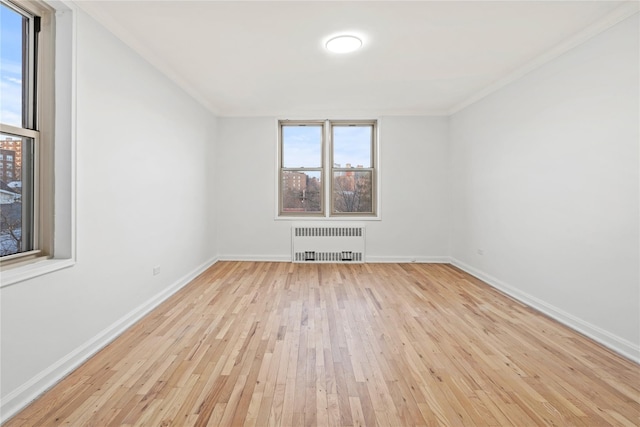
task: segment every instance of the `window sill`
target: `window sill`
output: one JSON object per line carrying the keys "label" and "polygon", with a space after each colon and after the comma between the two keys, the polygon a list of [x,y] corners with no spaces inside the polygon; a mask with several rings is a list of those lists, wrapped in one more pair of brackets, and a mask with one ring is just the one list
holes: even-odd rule
{"label": "window sill", "polygon": [[276,216],[275,219],[277,221],[313,221],[320,222],[329,221],[333,222],[356,221],[380,221],[383,219],[379,216],[335,216],[331,217],[319,216]]}
{"label": "window sill", "polygon": [[56,271],[73,266],[76,260],[69,258],[65,259],[43,259],[24,265],[18,266],[1,271],[0,288],[6,287],[14,284],[40,276]]}

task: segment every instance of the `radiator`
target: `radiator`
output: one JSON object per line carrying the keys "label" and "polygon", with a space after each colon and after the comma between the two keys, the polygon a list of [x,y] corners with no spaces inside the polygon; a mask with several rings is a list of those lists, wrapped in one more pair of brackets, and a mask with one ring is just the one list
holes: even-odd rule
{"label": "radiator", "polygon": [[356,263],[364,263],[365,255],[365,226],[297,226],[293,225],[292,230],[292,262]]}

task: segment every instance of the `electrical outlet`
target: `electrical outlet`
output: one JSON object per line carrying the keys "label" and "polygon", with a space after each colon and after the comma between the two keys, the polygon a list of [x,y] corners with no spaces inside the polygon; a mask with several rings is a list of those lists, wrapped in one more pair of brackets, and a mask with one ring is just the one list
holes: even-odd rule
{"label": "electrical outlet", "polygon": [[153,275],[155,276],[160,274],[160,266],[158,265],[153,267]]}

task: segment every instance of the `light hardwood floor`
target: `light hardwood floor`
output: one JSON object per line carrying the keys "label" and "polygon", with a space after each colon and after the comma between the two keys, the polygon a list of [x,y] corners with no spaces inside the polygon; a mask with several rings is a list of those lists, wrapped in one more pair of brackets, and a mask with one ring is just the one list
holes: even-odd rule
{"label": "light hardwood floor", "polygon": [[166,302],[14,418],[6,426],[169,426],[281,425],[286,426],[434,425],[495,426],[574,425],[587,426],[640,425],[640,367],[500,293],[448,264],[401,264],[317,265],[281,263],[219,262]]}

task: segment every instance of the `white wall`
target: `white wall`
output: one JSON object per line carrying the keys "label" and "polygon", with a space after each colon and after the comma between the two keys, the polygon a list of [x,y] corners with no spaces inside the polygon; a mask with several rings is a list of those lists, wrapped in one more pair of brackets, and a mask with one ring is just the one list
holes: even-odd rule
{"label": "white wall", "polygon": [[639,217],[639,51],[638,14],[626,20],[490,96],[451,117],[453,221],[452,256],[459,265],[580,330],[637,359],[640,340]]}
{"label": "white wall", "polygon": [[[76,363],[169,292],[184,283],[192,274],[210,263],[215,255],[215,211],[209,190],[213,177],[213,150],[216,128],[213,116],[89,17],[79,12],[77,22],[77,261],[74,267],[1,288],[2,352],[2,409],[4,418],[42,387]],[[154,265],[161,265],[161,275],[152,276]]]}
{"label": "white wall", "polygon": [[[639,292],[638,83],[638,20],[635,16],[452,117],[382,117],[380,123],[381,221],[367,221],[368,261],[444,261],[450,254],[458,265],[632,357],[638,357],[640,298]],[[109,339],[215,259],[290,259],[290,221],[275,220],[276,186],[276,118],[218,118],[214,117],[85,14],[79,12],[77,34],[77,260],[76,266],[1,289],[2,350],[2,417],[7,416]],[[161,265],[161,275],[151,276],[154,265]]]}
{"label": "white wall", "polygon": [[[374,261],[443,260],[448,252],[448,210],[449,200],[447,180],[448,158],[448,120],[443,117],[385,117],[380,120],[381,198],[382,221],[367,221],[367,260]],[[275,220],[276,204],[276,180],[277,119],[270,118],[219,118],[218,151],[216,169],[218,185],[215,190],[218,195],[218,250],[222,258],[237,259],[291,260],[291,221]]]}

